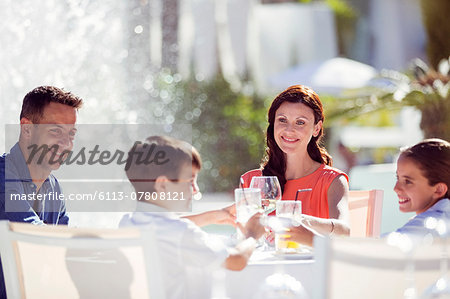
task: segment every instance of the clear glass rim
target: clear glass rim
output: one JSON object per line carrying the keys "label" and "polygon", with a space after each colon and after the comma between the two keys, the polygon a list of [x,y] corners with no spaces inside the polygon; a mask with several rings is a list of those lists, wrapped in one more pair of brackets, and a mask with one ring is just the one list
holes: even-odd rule
{"label": "clear glass rim", "polygon": [[276,176],[254,176],[253,175],[252,180],[255,178],[273,178],[278,179],[278,177]]}
{"label": "clear glass rim", "polygon": [[240,192],[261,192],[261,189],[260,188],[256,188],[250,187],[252,188],[237,188],[235,189],[235,193]]}

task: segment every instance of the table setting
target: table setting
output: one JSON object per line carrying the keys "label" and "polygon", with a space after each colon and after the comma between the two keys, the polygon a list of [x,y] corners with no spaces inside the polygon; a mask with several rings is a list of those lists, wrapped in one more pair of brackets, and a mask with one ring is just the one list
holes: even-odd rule
{"label": "table setting", "polygon": [[[257,247],[253,253],[246,268],[240,272],[226,271],[225,280],[226,290],[228,298],[289,298],[293,296],[297,298],[309,298],[307,294],[312,294],[314,261],[312,248],[292,241],[288,241],[283,238],[289,227],[301,225],[301,196],[312,189],[298,190],[295,200],[281,200],[281,188],[277,176],[257,176],[252,178],[250,188],[235,188],[236,219],[243,225],[254,213],[263,212],[261,222],[269,232],[259,240]],[[239,238],[241,235],[238,228],[234,238]],[[242,289],[242,285],[249,286]]]}

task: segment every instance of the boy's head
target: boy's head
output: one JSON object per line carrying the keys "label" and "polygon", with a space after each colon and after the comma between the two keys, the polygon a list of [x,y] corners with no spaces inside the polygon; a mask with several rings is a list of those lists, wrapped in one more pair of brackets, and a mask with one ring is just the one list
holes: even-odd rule
{"label": "boy's head", "polygon": [[193,146],[186,142],[166,136],[152,136],[147,138],[144,143],[136,143],[128,153],[126,173],[128,178],[137,192],[147,192],[166,193],[166,196],[175,196],[175,192],[183,192],[184,199],[190,199],[191,195],[198,192],[198,188],[196,182],[198,172],[201,168],[201,159],[199,153]]}

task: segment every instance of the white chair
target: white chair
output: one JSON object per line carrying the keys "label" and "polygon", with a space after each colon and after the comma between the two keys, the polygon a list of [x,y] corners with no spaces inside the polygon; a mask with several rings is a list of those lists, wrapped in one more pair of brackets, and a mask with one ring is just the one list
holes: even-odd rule
{"label": "white chair", "polygon": [[383,198],[383,190],[351,190],[349,193],[348,200],[350,227],[350,237],[379,237],[381,229],[382,208]]}
{"label": "white chair", "polygon": [[[439,261],[441,246],[438,242],[434,244],[423,245],[417,248],[412,256],[413,263],[407,263],[408,259],[407,255],[398,248],[387,244],[385,239],[363,238],[323,238],[315,237],[314,242],[315,268],[315,280],[317,284],[314,288],[314,299],[356,299],[404,298],[404,292],[411,284],[412,279],[419,295],[440,276]],[[409,276],[406,270],[408,265],[414,265],[414,277]]]}
{"label": "white chair", "polygon": [[65,226],[37,226],[25,223],[11,223],[7,221],[0,221],[0,251],[8,298],[154,298],[158,299],[165,298],[164,289],[158,263],[158,254],[153,231],[149,229],[128,228],[114,229],[89,229],[69,228]]}

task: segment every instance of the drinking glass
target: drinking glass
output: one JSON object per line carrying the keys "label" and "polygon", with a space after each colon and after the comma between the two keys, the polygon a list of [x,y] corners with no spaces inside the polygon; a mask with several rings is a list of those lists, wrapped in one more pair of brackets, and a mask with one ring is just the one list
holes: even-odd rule
{"label": "drinking glass", "polygon": [[259,188],[261,193],[261,201],[264,211],[265,215],[267,215],[274,211],[276,207],[276,201],[281,200],[282,196],[281,187],[277,177],[275,176],[256,176],[252,178],[250,185],[251,188]]}
{"label": "drinking glass", "polygon": [[[236,188],[235,191],[236,216],[236,220],[244,226],[251,217],[258,212],[261,211],[261,194],[260,189],[254,188]],[[238,237],[243,237],[239,229],[238,231]]]}
{"label": "drinking glass", "polygon": [[[276,212],[277,218],[285,218],[290,220],[291,226],[297,223],[300,224],[301,222],[301,216],[302,212],[301,201],[295,200],[282,200],[276,202]],[[298,243],[293,241],[286,241],[281,239],[285,234],[279,232],[275,232],[275,241],[276,251],[280,253],[297,253],[300,251],[300,247]]]}

